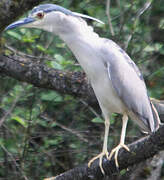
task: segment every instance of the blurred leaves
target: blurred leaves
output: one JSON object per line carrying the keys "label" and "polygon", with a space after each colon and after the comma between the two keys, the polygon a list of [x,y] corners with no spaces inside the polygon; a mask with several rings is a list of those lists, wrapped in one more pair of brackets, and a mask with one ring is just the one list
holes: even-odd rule
{"label": "blurred leaves", "polygon": [[[89,106],[83,104],[77,99],[69,95],[60,95],[59,92],[36,88],[29,84],[19,82],[9,77],[0,77],[0,120],[10,110],[15,98],[19,97],[12,111],[5,120],[1,128],[0,137],[0,146],[6,147],[6,152],[2,147],[0,150],[0,178],[13,179],[23,179],[22,172],[26,175],[28,179],[42,179],[48,176],[58,174],[68,169],[81,163],[87,162],[91,157],[100,152],[104,134],[104,122],[100,110],[95,108],[93,112]],[[120,6],[117,1],[111,1],[111,7],[110,12],[113,28],[116,34],[113,38],[122,48],[126,48],[128,53],[142,71],[149,91],[149,95],[156,98],[164,99],[164,47],[162,41],[156,41],[156,35],[162,40],[164,36],[163,34],[153,33],[153,28],[163,30],[164,21],[161,14],[163,7],[159,5],[159,1],[152,2],[152,9],[148,9],[138,19],[137,15],[147,1],[136,0],[132,1],[120,1]],[[81,71],[81,68],[68,48],[65,43],[58,38],[49,33],[36,29],[17,28],[17,29],[3,33],[3,37],[9,47],[13,47],[16,50],[6,49],[6,54],[22,55],[22,53],[29,58],[37,63],[43,63],[49,67],[66,71]],[[91,0],[81,1],[52,0],[47,3],[55,3],[71,10],[95,17],[106,23],[105,26],[96,22],[88,21],[89,25],[93,26],[96,32],[102,37],[110,38],[111,36],[106,15],[105,16],[106,1]],[[121,129],[121,117],[113,113],[110,119],[111,127],[109,141],[109,147],[118,143]],[[139,136],[139,132],[136,129],[134,124],[130,121],[128,127],[128,134],[131,135],[127,142],[133,141],[133,137]],[[154,25],[151,18],[151,14],[160,14],[156,17],[155,21],[160,23]],[[42,119],[44,113],[48,114],[53,119]],[[68,131],[60,126],[55,122],[59,122],[69,129]],[[15,168],[14,161],[19,163],[19,168]],[[123,170],[120,174],[124,175],[127,171]],[[78,137],[74,135],[74,131],[78,133]],[[87,143],[81,139],[87,139]],[[151,27],[152,23],[155,27]]]}
{"label": "blurred leaves", "polygon": [[54,91],[51,91],[49,92],[44,93],[46,92],[42,93],[41,94],[41,100],[48,101],[62,102],[63,101],[63,97],[59,95],[59,94]]}

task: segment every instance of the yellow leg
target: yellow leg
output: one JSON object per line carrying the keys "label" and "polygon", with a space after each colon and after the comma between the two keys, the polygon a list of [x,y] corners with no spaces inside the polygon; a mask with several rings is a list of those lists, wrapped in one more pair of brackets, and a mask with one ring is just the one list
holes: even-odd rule
{"label": "yellow leg", "polygon": [[127,126],[128,118],[127,114],[124,114],[122,118],[122,126],[121,137],[119,145],[114,148],[111,152],[109,157],[108,158],[110,161],[113,155],[114,154],[115,154],[114,156],[116,167],[119,167],[118,160],[118,158],[117,158],[119,150],[122,148],[127,149],[125,150],[130,151],[128,147],[124,144],[125,140],[126,128]]}
{"label": "yellow leg", "polygon": [[102,166],[102,160],[104,155],[106,155],[107,159],[108,157],[108,153],[109,155],[107,148],[108,139],[109,129],[110,123],[109,118],[105,118],[105,133],[104,138],[103,149],[101,153],[90,160],[88,164],[88,167],[90,167],[93,162],[97,159],[99,158],[99,165],[101,170],[104,175],[105,173]]}

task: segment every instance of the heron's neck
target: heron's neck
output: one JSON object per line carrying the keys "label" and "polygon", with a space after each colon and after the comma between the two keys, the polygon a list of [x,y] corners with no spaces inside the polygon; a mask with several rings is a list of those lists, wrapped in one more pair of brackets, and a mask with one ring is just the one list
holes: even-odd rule
{"label": "heron's neck", "polygon": [[87,25],[87,24],[84,20],[80,19],[75,19],[75,22],[73,23],[69,23],[69,21],[66,29],[68,30],[64,30],[60,35],[59,33],[60,38],[66,42],[66,43],[70,48],[73,52],[74,54],[74,46],[80,48],[80,49],[85,47],[88,46],[92,46],[92,45],[96,46],[96,45],[100,39],[99,35],[93,31],[93,27]]}
{"label": "heron's neck", "polygon": [[94,29],[85,23],[83,24],[79,24],[81,25],[77,27],[79,28],[72,28],[72,31],[68,31],[70,32],[60,34],[60,38],[65,41],[68,46],[71,50],[80,64],[91,79],[92,79],[93,74],[91,71],[91,67],[93,67],[95,62],[99,55],[99,48],[101,43],[101,39],[98,34],[97,34],[92,30]]}

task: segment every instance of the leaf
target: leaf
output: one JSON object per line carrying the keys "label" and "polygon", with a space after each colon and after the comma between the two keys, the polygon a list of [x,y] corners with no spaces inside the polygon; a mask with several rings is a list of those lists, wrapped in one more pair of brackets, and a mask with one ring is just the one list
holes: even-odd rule
{"label": "leaf", "polygon": [[50,101],[54,100],[55,102],[59,102],[63,101],[62,95],[61,97],[58,93],[57,93],[53,91],[48,91],[50,92],[42,93],[41,96],[41,100]]}
{"label": "leaf", "polygon": [[38,40],[38,35],[34,35],[28,34],[26,32],[26,35],[22,37],[22,41],[25,42],[30,43],[34,43],[37,38]]}
{"label": "leaf", "polygon": [[52,127],[56,127],[57,126],[56,122],[53,122],[53,124],[52,122],[50,126]]}
{"label": "leaf", "polygon": [[56,68],[54,69],[62,70],[63,69],[62,65],[56,62],[52,61],[53,62],[50,62],[51,67]]}
{"label": "leaf", "polygon": [[126,169],[124,169],[120,171],[120,174],[123,175],[126,173]]}
{"label": "leaf", "polygon": [[114,124],[115,120],[115,117],[118,115],[114,113],[113,112],[111,117],[110,115],[110,124]]}
{"label": "leaf", "polygon": [[24,127],[27,128],[27,124],[24,120],[23,118],[22,120],[22,118],[18,116],[13,116],[15,117],[11,117],[13,118],[11,119],[16,121]]}
{"label": "leaf", "polygon": [[21,35],[14,31],[7,31],[7,34],[11,36],[16,39],[21,40],[22,38],[22,36]]}
{"label": "leaf", "polygon": [[64,59],[64,57],[59,54],[55,54],[54,58],[59,62],[62,62]]}
{"label": "leaf", "polygon": [[92,118],[92,122],[97,123],[104,123],[104,120],[98,117],[97,117],[93,119]]}
{"label": "leaf", "polygon": [[153,46],[149,45],[145,47],[144,50],[144,51],[148,52],[151,52],[155,50]]}
{"label": "leaf", "polygon": [[27,37],[23,37],[22,40],[23,42],[28,43],[26,42],[30,43],[34,43],[36,41],[33,39],[31,39]]}
{"label": "leaf", "polygon": [[38,49],[39,50],[43,52],[47,51],[46,50],[42,45],[36,45],[36,46]]}

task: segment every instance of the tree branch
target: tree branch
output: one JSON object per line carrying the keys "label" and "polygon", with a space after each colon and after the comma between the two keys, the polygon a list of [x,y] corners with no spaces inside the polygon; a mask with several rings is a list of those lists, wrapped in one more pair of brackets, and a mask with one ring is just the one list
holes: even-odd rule
{"label": "tree branch", "polygon": [[0,55],[0,73],[2,73],[6,75],[16,79],[20,81],[27,82],[34,85],[34,86],[43,88],[50,89],[57,91],[61,94],[69,94],[75,97],[80,97],[87,101],[88,104],[97,104],[97,101],[91,87],[88,83],[84,72],[65,72],[60,70],[49,68],[46,66],[42,64],[38,64],[33,62],[26,59],[23,60],[16,56],[12,56],[8,57],[9,56]]}
{"label": "tree branch", "polygon": [[[96,106],[98,105],[97,101],[92,88],[91,88],[90,84],[88,84],[85,73],[81,72],[65,72],[60,70],[49,68],[46,66],[42,64],[38,64],[24,58],[24,59],[17,56],[13,56],[7,57],[9,56],[0,55],[0,74],[4,74],[20,81],[27,82],[34,85],[34,86],[49,89],[55,90],[61,94],[67,94],[72,95],[72,96],[81,98],[89,104],[89,105]],[[155,99],[151,99],[153,103],[157,109],[158,113],[164,115],[164,101],[160,101]]]}
{"label": "tree branch", "polygon": [[0,19],[0,32],[2,32],[5,27],[12,22],[18,17],[22,15],[25,12],[29,10],[40,3],[44,1],[44,0],[14,0],[16,1],[12,0],[2,0],[0,3],[0,10],[1,14]]}
{"label": "tree branch", "polygon": [[106,5],[106,14],[108,18],[109,29],[110,29],[112,36],[114,36],[115,35],[111,21],[110,10],[110,0],[107,0]]}
{"label": "tree branch", "polygon": [[[117,173],[122,170],[126,169],[130,166],[137,164],[151,157],[152,157],[160,151],[164,149],[164,126],[161,126],[157,132],[149,136],[147,136],[127,146],[130,148],[130,152],[125,151],[127,150],[122,149],[120,150],[118,155],[119,165],[119,170],[115,167],[114,158],[110,161],[104,158],[103,161],[103,166],[106,176],[110,176],[115,173]],[[91,168],[88,168],[86,163],[83,165],[70,170],[59,175],[55,177],[44,179],[47,180],[93,180],[98,180],[103,178],[103,176],[99,167],[99,162],[97,159],[93,164]]]}

